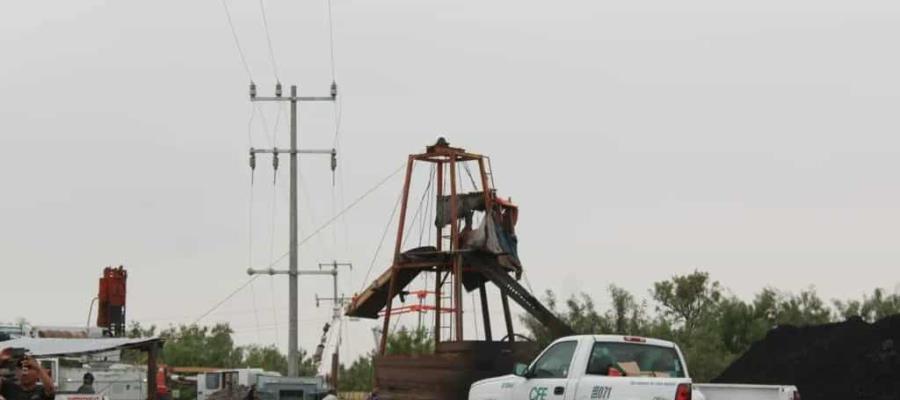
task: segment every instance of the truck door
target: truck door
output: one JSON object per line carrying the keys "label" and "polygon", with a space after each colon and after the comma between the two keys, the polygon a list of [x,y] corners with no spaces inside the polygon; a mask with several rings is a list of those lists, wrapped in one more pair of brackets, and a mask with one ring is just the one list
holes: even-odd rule
{"label": "truck door", "polygon": [[549,347],[532,365],[526,375],[527,379],[514,390],[513,400],[558,400],[571,399],[574,394],[568,394],[568,377],[573,358],[578,344],[576,340],[558,342]]}
{"label": "truck door", "polygon": [[595,342],[592,347],[586,370],[576,387],[574,400],[646,399],[675,399],[680,389],[690,391],[690,380],[686,378],[678,353],[672,348],[648,345],[640,343],[606,342]]}

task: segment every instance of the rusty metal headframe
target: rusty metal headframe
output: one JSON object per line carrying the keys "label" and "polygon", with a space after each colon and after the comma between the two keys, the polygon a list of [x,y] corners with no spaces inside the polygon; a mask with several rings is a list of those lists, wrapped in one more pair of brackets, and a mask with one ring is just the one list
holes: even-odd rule
{"label": "rusty metal headframe", "polygon": [[[434,271],[437,276],[435,280],[435,327],[434,334],[436,343],[441,341],[440,311],[445,310],[441,304],[442,289],[441,274],[445,272],[455,276],[452,285],[454,304],[449,308],[454,314],[455,340],[463,340],[462,295],[462,256],[459,252],[459,235],[457,179],[457,164],[461,162],[476,161],[478,165],[485,205],[486,219],[491,216],[493,201],[493,192],[489,185],[484,156],[467,152],[462,148],[453,147],[443,138],[439,138],[435,145],[427,146],[425,153],[409,155],[408,159],[402,195],[400,213],[387,299],[385,307],[383,333],[380,345],[380,353],[385,354],[392,310],[392,300],[397,294],[397,270],[405,267],[401,257],[403,234],[408,206],[410,184],[415,162],[424,162],[436,164],[437,194],[438,199],[444,196],[445,167],[449,170],[450,184],[449,198],[451,214],[450,223],[449,247],[450,265],[434,265]],[[438,252],[443,252],[443,227],[437,227],[435,246]]]}

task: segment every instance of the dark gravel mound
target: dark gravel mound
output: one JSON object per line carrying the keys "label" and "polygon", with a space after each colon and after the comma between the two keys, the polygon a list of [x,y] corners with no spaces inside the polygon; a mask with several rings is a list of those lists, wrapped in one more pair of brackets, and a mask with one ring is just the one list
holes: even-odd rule
{"label": "dark gravel mound", "polygon": [[900,359],[897,355],[896,345],[900,345],[900,314],[870,324],[856,318],[840,323],[804,327],[784,326],[771,330],[764,339],[752,345],[750,349],[725,370],[714,382],[719,383],[735,383],[796,385],[804,400],[815,400],[886,399],[900,400]]}

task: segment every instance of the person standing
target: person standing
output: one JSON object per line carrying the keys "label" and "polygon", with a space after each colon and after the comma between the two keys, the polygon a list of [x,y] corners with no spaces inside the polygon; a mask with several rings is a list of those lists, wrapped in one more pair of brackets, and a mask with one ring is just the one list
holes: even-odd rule
{"label": "person standing", "polygon": [[[35,359],[30,356],[23,358],[22,364],[15,372],[17,382],[0,380],[0,396],[7,400],[53,400],[55,397],[55,386],[51,378]],[[11,353],[4,351],[0,353],[0,363],[9,359]]]}
{"label": "person standing", "polygon": [[82,394],[95,394],[95,390],[93,386],[94,381],[94,377],[89,371],[83,375],[83,384],[77,389],[77,393]]}

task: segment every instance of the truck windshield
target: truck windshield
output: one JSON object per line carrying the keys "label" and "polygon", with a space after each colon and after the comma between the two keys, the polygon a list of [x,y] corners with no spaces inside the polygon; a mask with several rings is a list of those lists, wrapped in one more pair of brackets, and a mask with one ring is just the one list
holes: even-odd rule
{"label": "truck windshield", "polygon": [[685,373],[678,355],[674,348],[637,343],[607,342],[597,342],[593,346],[586,373],[594,375],[603,375],[683,378]]}

